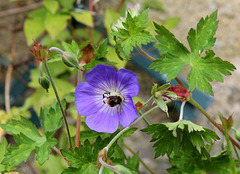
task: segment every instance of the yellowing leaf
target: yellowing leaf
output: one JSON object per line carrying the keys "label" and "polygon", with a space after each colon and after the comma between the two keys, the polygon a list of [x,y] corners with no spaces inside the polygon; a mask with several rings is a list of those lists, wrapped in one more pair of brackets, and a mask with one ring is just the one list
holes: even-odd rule
{"label": "yellowing leaf", "polygon": [[91,16],[90,12],[86,11],[82,13],[72,12],[71,13],[71,14],[77,21],[90,27],[93,27],[94,24],[93,23],[92,14]]}
{"label": "yellowing leaf", "polygon": [[56,14],[54,15],[50,13],[47,13],[46,15],[45,22],[44,24],[46,29],[50,35],[52,40],[55,40],[58,35],[66,28],[67,24],[67,20],[71,18],[69,15],[65,14]]}
{"label": "yellowing leaf", "polygon": [[53,14],[55,14],[59,7],[59,3],[57,1],[47,0],[46,0],[42,3],[44,3],[44,5],[48,10],[49,11]]}
{"label": "yellowing leaf", "polygon": [[24,23],[24,32],[27,40],[27,44],[30,45],[34,43],[34,39],[35,41],[44,30],[44,18],[40,17],[35,17],[37,18],[30,19],[26,19]]}
{"label": "yellowing leaf", "polygon": [[115,65],[118,69],[125,68],[127,61],[125,60],[120,60],[117,55],[114,48],[109,46],[108,49],[108,54],[106,56],[108,60],[116,63]]}

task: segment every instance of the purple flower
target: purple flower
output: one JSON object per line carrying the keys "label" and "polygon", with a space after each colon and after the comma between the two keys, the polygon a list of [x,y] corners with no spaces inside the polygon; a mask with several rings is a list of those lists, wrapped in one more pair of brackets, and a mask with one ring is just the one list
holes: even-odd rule
{"label": "purple flower", "polygon": [[113,67],[104,65],[98,65],[84,76],[88,82],[83,82],[79,84],[76,88],[75,93],[75,106],[77,110],[80,115],[86,116],[86,121],[85,121],[89,128],[98,132],[112,133],[116,131],[118,127],[119,122],[124,127],[129,126],[138,116],[132,97],[134,97],[138,94],[139,90],[138,79],[136,75],[132,72],[125,69],[120,69],[117,73]]}

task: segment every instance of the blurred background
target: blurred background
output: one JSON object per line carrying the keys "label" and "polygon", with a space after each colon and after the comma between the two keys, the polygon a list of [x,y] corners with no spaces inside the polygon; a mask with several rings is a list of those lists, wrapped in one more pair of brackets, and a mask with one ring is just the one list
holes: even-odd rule
{"label": "blurred background", "polygon": [[[35,60],[29,50],[32,46],[35,40],[47,48],[51,46],[61,46],[61,40],[68,41],[74,39],[81,45],[88,35],[85,27],[91,25],[86,21],[82,21],[70,11],[78,9],[87,9],[88,5],[88,1],[77,1],[71,0],[74,5],[69,7],[68,5],[64,4],[64,0],[59,0],[61,6],[66,9],[70,16],[60,20],[49,29],[40,25],[47,21],[42,21],[40,11],[38,19],[32,12],[37,9],[45,7],[43,1],[31,0],[1,0],[0,5],[0,124],[12,119],[16,119],[21,115],[28,117],[39,126],[37,117],[40,107],[44,105],[50,104],[54,96],[47,94],[38,84],[37,80],[38,76],[38,72]],[[226,118],[232,114],[235,128],[239,128],[240,105],[240,73],[239,69],[240,65],[240,0],[234,0],[230,1],[224,0],[155,0],[151,1],[145,0],[136,0],[131,3],[140,3],[142,8],[150,8],[149,17],[152,20],[164,25],[171,30],[176,37],[185,45],[188,47],[187,38],[188,32],[190,28],[195,28],[200,18],[211,14],[213,11],[218,10],[218,17],[219,23],[217,32],[215,36],[217,39],[213,49],[218,57],[231,62],[236,66],[237,70],[232,73],[232,76],[225,77],[224,83],[212,82],[214,94],[213,100],[207,110],[219,123],[218,113],[221,112]],[[131,137],[126,139],[126,142],[135,152],[139,152],[139,156],[157,173],[166,173],[166,168],[170,167],[164,157],[153,161],[154,156],[152,144],[145,142],[150,140],[150,137],[140,131],[136,131]],[[113,13],[108,14],[108,21],[106,18],[106,13],[107,9],[115,10],[121,1],[107,0],[96,0],[94,3],[94,21],[95,25],[93,33],[93,41],[96,43],[102,35],[105,26],[117,18]],[[150,93],[153,82],[160,83],[157,79],[147,73],[144,73],[141,68],[136,66],[132,61],[127,63],[118,63],[117,68],[125,67],[135,72],[139,76],[140,90],[139,96],[142,100],[146,100],[150,97]],[[55,66],[51,66],[55,78],[61,78],[66,79],[59,91],[62,97],[74,91],[74,85],[76,76],[76,72],[69,71],[63,64],[59,63]],[[174,121],[178,120],[178,111],[174,103],[169,106],[169,119],[163,111],[158,110],[147,117],[151,123]],[[218,135],[222,135],[199,113],[194,122],[216,131]],[[30,161],[26,164],[23,164],[20,170],[27,174],[38,173],[36,167]],[[117,61],[117,56],[110,49],[108,57]],[[70,123],[74,129],[76,118],[69,118]],[[141,129],[147,126],[141,121],[137,126]],[[119,14],[124,15],[124,4]],[[186,77],[187,68],[180,76]],[[141,165],[141,173],[147,173]],[[67,19],[74,18],[69,25]],[[0,137],[4,134],[0,129]],[[55,23],[49,19],[48,23]],[[52,14],[59,13],[53,10]],[[58,15],[63,15],[62,12]]]}

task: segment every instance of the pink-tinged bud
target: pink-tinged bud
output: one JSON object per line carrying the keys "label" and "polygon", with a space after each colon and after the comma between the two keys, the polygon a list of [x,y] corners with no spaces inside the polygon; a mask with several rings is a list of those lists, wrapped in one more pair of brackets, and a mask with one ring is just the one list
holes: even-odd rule
{"label": "pink-tinged bud", "polygon": [[47,55],[42,46],[40,43],[35,42],[33,48],[34,46],[34,49],[30,49],[30,50],[34,55],[37,61],[42,62],[46,62],[47,60]]}
{"label": "pink-tinged bud", "polygon": [[188,98],[190,95],[191,94],[186,88],[179,85],[175,85],[175,86],[169,88],[168,91],[171,91],[175,93],[179,98],[179,99],[184,101],[188,100]]}

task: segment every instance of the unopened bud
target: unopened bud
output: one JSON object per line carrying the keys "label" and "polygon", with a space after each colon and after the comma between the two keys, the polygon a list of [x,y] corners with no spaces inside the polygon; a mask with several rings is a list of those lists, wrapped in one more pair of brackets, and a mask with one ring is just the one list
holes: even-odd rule
{"label": "unopened bud", "polygon": [[45,89],[46,89],[47,93],[48,91],[48,87],[49,89],[50,83],[48,77],[45,75],[41,76],[40,76],[38,80],[41,86]]}
{"label": "unopened bud", "polygon": [[125,167],[121,165],[115,165],[114,168],[114,172],[118,174],[132,174],[129,169],[128,169]]}
{"label": "unopened bud", "polygon": [[79,65],[78,60],[74,54],[70,52],[64,52],[62,55],[62,60],[64,64],[72,68],[74,68],[74,67],[78,69],[80,68]]}
{"label": "unopened bud", "polygon": [[235,131],[235,137],[239,142],[240,140],[240,131]]}

